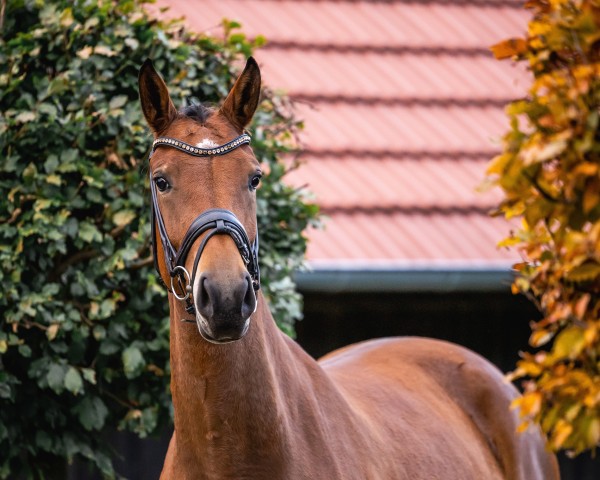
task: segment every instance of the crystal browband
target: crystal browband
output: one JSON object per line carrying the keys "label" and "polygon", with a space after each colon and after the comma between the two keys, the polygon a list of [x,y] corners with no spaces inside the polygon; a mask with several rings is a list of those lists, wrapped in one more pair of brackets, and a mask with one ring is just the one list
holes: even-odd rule
{"label": "crystal browband", "polygon": [[219,146],[211,148],[203,148],[194,146],[177,139],[166,137],[160,137],[155,140],[152,145],[152,153],[160,146],[166,146],[178,149],[183,152],[194,156],[203,157],[217,155],[223,155],[231,151],[244,144],[249,144],[251,141],[251,137],[245,133],[229,142]]}

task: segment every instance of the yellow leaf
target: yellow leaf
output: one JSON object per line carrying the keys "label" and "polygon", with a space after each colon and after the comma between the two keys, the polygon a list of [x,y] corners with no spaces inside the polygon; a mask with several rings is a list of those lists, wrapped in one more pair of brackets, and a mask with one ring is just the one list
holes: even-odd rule
{"label": "yellow leaf", "polygon": [[542,403],[542,394],[538,392],[532,392],[524,394],[520,403],[519,408],[521,417],[534,417],[540,412]]}
{"label": "yellow leaf", "polygon": [[68,28],[74,21],[71,8],[66,8],[60,15],[60,22],[63,27]]}
{"label": "yellow leaf", "polygon": [[126,225],[130,223],[136,216],[135,212],[132,210],[123,210],[116,212],[113,216],[113,221],[117,226],[121,227]]}
{"label": "yellow leaf", "polygon": [[500,59],[498,60],[509,58],[519,55],[527,51],[527,41],[521,38],[510,38],[494,45],[490,47],[490,49],[494,55],[496,59]]}
{"label": "yellow leaf", "polygon": [[540,375],[543,371],[542,367],[535,362],[522,360],[518,365],[520,373],[532,377],[536,377]]}
{"label": "yellow leaf", "polygon": [[556,450],[560,449],[566,440],[571,434],[573,430],[573,426],[564,420],[560,418],[557,422],[555,426],[552,438],[552,445]]}
{"label": "yellow leaf", "polygon": [[564,417],[571,422],[576,419],[580,412],[581,411],[582,405],[578,403],[575,403],[565,411]]}
{"label": "yellow leaf", "polygon": [[565,278],[568,280],[576,282],[582,282],[591,281],[597,278],[600,274],[600,264],[594,261],[587,261],[566,273]]}
{"label": "yellow leaf", "polygon": [[6,352],[8,348],[8,344],[6,340],[0,340],[0,354],[2,354]]}
{"label": "yellow leaf", "polygon": [[589,409],[592,409],[596,407],[600,402],[600,390],[599,392],[597,388],[596,389],[584,396],[582,404]]}
{"label": "yellow leaf", "polygon": [[498,175],[502,174],[507,164],[513,157],[513,155],[508,153],[504,153],[499,155],[498,155],[492,159],[488,165],[486,172],[489,175],[497,174]]}
{"label": "yellow leaf", "polygon": [[520,200],[513,203],[512,205],[503,207],[504,215],[505,213],[505,218],[509,219],[517,216],[522,215],[525,210],[525,203],[521,200]]}
{"label": "yellow leaf", "polygon": [[585,346],[584,332],[581,328],[574,326],[567,328],[560,332],[557,337],[552,350],[552,355],[555,360],[559,360],[565,358],[573,358],[577,357]]}
{"label": "yellow leaf", "polygon": [[111,57],[116,55],[116,54],[113,50],[106,46],[102,45],[99,45],[94,48],[94,54],[108,56],[106,57]]}
{"label": "yellow leaf", "polygon": [[597,445],[600,441],[600,419],[596,417],[591,419],[588,426],[586,434],[587,440],[588,445]]}
{"label": "yellow leaf", "polygon": [[545,35],[551,31],[553,27],[553,25],[547,22],[541,21],[533,21],[529,23],[529,35],[532,36]]}
{"label": "yellow leaf", "polygon": [[517,429],[517,433],[522,433],[526,431],[529,427],[530,426],[530,422],[524,421],[519,425]]}
{"label": "yellow leaf", "polygon": [[141,418],[142,414],[141,410],[137,409],[130,409],[126,415],[125,418],[125,420],[133,420]]}
{"label": "yellow leaf", "polygon": [[51,174],[46,177],[46,182],[53,185],[60,186],[61,184],[61,177],[55,174]]}
{"label": "yellow leaf", "polygon": [[76,55],[80,58],[85,60],[89,58],[93,52],[93,50],[91,46],[85,46],[85,47],[77,52]]}
{"label": "yellow leaf", "polygon": [[57,334],[59,329],[59,325],[57,324],[51,324],[46,331],[46,335],[49,341],[51,341],[55,338]]}
{"label": "yellow leaf", "polygon": [[596,341],[598,336],[598,325],[594,324],[591,324],[585,329],[584,334],[584,340],[586,345],[589,346],[593,345]]}
{"label": "yellow leaf", "polygon": [[522,241],[521,239],[515,236],[511,236],[504,239],[497,243],[497,247],[499,248],[508,247],[512,247],[520,244]]}

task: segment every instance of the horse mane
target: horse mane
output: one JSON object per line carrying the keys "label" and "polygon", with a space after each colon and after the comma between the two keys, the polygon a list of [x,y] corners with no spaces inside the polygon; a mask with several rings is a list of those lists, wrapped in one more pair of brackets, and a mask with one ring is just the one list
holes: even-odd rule
{"label": "horse mane", "polygon": [[203,124],[207,121],[210,116],[214,113],[215,109],[212,107],[202,103],[194,103],[184,107],[178,112],[182,115],[186,117],[197,121]]}

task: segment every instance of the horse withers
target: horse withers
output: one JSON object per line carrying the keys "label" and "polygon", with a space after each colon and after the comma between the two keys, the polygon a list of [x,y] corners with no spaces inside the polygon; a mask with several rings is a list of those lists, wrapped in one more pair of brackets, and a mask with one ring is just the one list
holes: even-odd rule
{"label": "horse withers", "polygon": [[317,362],[277,328],[260,289],[256,211],[256,189],[263,174],[250,146],[250,136],[243,132],[256,110],[260,94],[260,70],[252,57],[219,109],[199,105],[176,110],[165,83],[148,60],[140,69],[139,86],[142,110],[155,137],[150,162],[155,263],[161,277],[169,289],[171,377],[175,427],[160,479],[361,480],[492,480],[551,480],[559,478],[555,457],[546,451],[544,437],[536,427],[518,435],[518,414],[508,408],[518,392],[491,363],[465,348],[445,342],[421,338],[389,338],[360,343],[337,350]]}

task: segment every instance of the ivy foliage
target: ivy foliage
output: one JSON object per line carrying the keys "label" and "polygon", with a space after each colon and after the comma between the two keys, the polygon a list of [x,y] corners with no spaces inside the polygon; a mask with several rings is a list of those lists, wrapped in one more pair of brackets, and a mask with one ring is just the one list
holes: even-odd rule
{"label": "ivy foliage", "polygon": [[[0,357],[0,478],[48,478],[66,461],[81,456],[109,477],[114,476],[109,447],[103,440],[103,431],[119,428],[146,436],[170,422],[168,318],[166,294],[157,282],[151,259],[146,155],[152,140],[141,115],[137,91],[138,68],[148,56],[167,80],[172,97],[183,105],[191,96],[210,103],[224,99],[238,73],[235,67],[265,40],[248,41],[234,22],[224,22],[224,35],[220,39],[186,33],[180,20],[166,21],[153,20],[143,9],[143,1],[119,0],[98,2],[57,0],[8,0],[0,36]],[[301,232],[316,219],[316,206],[305,203],[301,193],[281,183],[286,170],[279,155],[294,149],[297,126],[287,99],[266,89],[252,128],[254,154],[267,166],[258,207],[263,287],[279,326],[292,334],[294,320],[300,317],[301,300],[290,277],[301,264],[307,241]]]}
{"label": "ivy foliage", "polygon": [[527,63],[533,78],[527,97],[506,107],[512,128],[504,137],[504,151],[492,161],[488,171],[491,179],[504,190],[504,198],[498,210],[507,217],[521,217],[523,226],[504,241],[502,245],[517,246],[523,251],[525,261],[515,266],[519,274],[513,285],[513,291],[525,293],[539,307],[543,318],[532,324],[531,346],[540,348],[538,353],[524,355],[513,375],[517,378],[527,377],[524,396],[516,402],[524,418],[538,422],[548,435],[551,447],[575,453],[596,448],[600,442],[600,243],[600,3],[588,0],[529,0],[526,6],[533,11],[526,38],[509,39],[491,48],[498,58],[512,58]]}

